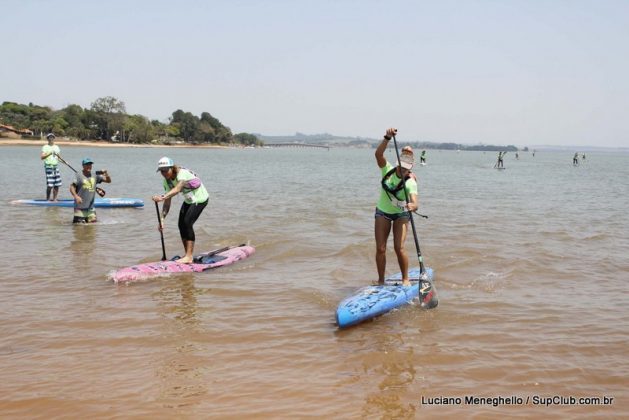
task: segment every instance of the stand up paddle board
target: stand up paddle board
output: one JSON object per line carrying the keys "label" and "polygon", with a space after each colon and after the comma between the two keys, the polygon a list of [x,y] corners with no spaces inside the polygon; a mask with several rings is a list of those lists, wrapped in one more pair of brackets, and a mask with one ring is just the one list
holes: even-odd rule
{"label": "stand up paddle board", "polygon": [[222,248],[203,254],[194,257],[194,262],[188,264],[171,261],[163,261],[140,264],[120,269],[110,274],[110,278],[116,283],[121,282],[129,282],[147,279],[174,273],[197,272],[201,272],[210,269],[232,264],[250,256],[255,252],[255,248],[244,244]]}
{"label": "stand up paddle board", "polygon": [[[100,208],[129,207],[143,207],[144,204],[143,200],[135,198],[99,198],[95,198],[94,206]],[[41,199],[23,199],[11,201],[11,204],[60,207],[74,207],[74,200],[70,199],[59,200],[54,202]]]}
{"label": "stand up paddle board", "polygon": [[419,267],[408,271],[411,279],[411,286],[402,286],[402,275],[398,273],[386,279],[384,285],[373,285],[362,288],[341,302],[336,311],[336,320],[339,328],[345,328],[376,317],[408,303],[419,296],[419,287],[431,289],[421,306],[429,309],[438,306],[438,301],[435,290],[432,286],[433,276],[433,271],[430,267],[425,269],[428,280],[418,281],[420,272]]}

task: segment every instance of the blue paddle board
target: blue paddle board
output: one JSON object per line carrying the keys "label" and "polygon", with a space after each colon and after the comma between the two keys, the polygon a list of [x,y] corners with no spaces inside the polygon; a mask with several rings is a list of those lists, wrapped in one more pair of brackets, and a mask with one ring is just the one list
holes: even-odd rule
{"label": "blue paddle board", "polygon": [[[143,200],[135,198],[96,198],[94,203],[95,207],[102,208],[127,207],[143,207],[144,203]],[[20,200],[15,200],[10,203],[13,204],[19,204],[41,206],[64,207],[74,207],[74,200],[70,199],[59,200],[54,202],[41,199],[36,199],[32,200],[28,199],[24,199]]]}
{"label": "blue paddle board", "polygon": [[416,268],[409,271],[409,276],[411,280],[411,286],[402,286],[401,273],[396,274],[386,279],[384,285],[373,285],[362,288],[342,301],[338,306],[336,312],[336,320],[339,328],[345,328],[376,317],[408,303],[419,296],[420,286],[427,294],[421,307],[432,308],[437,306],[438,302],[435,289],[433,285],[433,271],[430,267],[425,269],[428,280],[418,281],[420,269]]}

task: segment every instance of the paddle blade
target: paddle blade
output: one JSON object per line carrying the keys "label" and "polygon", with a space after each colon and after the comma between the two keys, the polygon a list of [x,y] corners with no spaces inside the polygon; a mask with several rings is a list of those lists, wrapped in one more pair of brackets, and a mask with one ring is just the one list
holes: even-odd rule
{"label": "paddle blade", "polygon": [[438,306],[438,300],[437,293],[436,289],[431,281],[427,278],[420,278],[419,291],[420,306],[425,309],[430,309],[434,308]]}

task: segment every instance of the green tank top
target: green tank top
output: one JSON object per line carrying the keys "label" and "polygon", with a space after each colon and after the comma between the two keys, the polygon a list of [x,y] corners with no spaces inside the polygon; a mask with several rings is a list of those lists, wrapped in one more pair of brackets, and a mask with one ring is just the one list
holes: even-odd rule
{"label": "green tank top", "polygon": [[[44,159],[44,164],[47,166],[57,166],[59,162],[57,156],[52,154],[50,155]],[[49,145],[44,145],[42,148],[41,152],[44,153],[49,153],[53,152],[57,154],[60,154],[60,148],[56,145],[51,146]]]}
{"label": "green tank top", "polygon": [[[405,212],[398,206],[403,206],[405,203],[405,197],[404,192],[401,188],[397,193],[396,196],[391,196],[381,186],[380,191],[380,196],[376,207],[383,212],[390,214],[396,214]],[[417,194],[417,182],[412,178],[406,179],[405,188],[410,200],[412,194]],[[401,180],[395,172],[385,180],[385,184],[393,190],[399,184]],[[394,168],[388,161],[385,166],[381,170],[381,176],[383,177]]]}
{"label": "green tank top", "polygon": [[167,192],[173,188],[181,181],[185,181],[184,187],[181,192],[184,198],[184,201],[189,204],[198,204],[203,203],[209,199],[209,194],[198,176],[188,169],[180,167],[177,174],[176,180],[172,181],[164,179],[163,183],[164,189]]}

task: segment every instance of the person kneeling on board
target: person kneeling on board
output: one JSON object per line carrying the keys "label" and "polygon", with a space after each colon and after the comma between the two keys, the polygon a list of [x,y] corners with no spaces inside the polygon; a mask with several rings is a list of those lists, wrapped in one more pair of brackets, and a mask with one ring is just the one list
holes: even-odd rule
{"label": "person kneeling on board", "polygon": [[[382,176],[380,197],[376,207],[375,215],[376,262],[378,274],[378,283],[383,285],[385,277],[387,241],[391,230],[393,230],[394,247],[402,275],[403,285],[406,286],[410,285],[408,270],[409,261],[404,246],[407,233],[407,228],[410,217],[410,211],[416,211],[418,206],[417,182],[411,171],[414,163],[413,150],[408,146],[403,148],[400,155],[400,160],[395,168],[386,160],[384,153],[392,136],[396,135],[397,129],[389,128],[386,132],[383,140],[376,150],[375,157]],[[408,205],[405,201],[408,196]]]}
{"label": "person kneeling on board", "polygon": [[158,162],[158,170],[164,178],[163,183],[165,194],[159,195],[155,195],[151,198],[157,203],[163,201],[162,218],[159,229],[163,231],[163,222],[169,211],[172,197],[181,192],[185,198],[180,210],[178,225],[185,252],[185,256],[177,260],[178,263],[193,263],[193,257],[195,234],[192,227],[208,203],[209,195],[206,189],[198,176],[188,169],[175,165],[172,159],[163,156]]}
{"label": "person kneeling on board", "polygon": [[96,171],[96,176],[92,175],[92,168],[93,162],[89,157],[82,160],[82,172],[77,172],[75,180],[70,186],[70,192],[74,199],[74,214],[73,223],[92,223],[97,221],[94,203],[97,190],[99,190],[96,185],[103,182],[111,183],[111,178],[106,170],[100,171]]}

